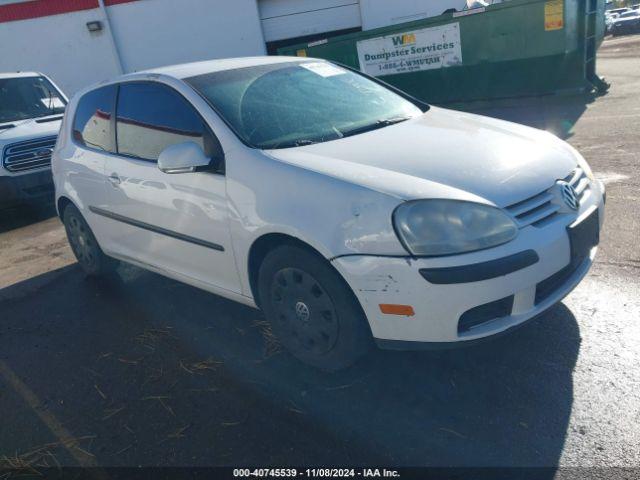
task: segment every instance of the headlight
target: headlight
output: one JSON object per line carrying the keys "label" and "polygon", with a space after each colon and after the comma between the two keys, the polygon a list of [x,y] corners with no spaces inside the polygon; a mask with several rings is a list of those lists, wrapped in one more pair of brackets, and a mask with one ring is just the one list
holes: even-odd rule
{"label": "headlight", "polygon": [[479,250],[503,244],[513,239],[517,234],[518,229],[514,221],[500,209],[482,204],[455,200],[435,199],[431,200],[420,200],[407,202],[396,208],[393,217],[394,226],[398,237],[410,254],[418,256],[433,256],[457,254]]}

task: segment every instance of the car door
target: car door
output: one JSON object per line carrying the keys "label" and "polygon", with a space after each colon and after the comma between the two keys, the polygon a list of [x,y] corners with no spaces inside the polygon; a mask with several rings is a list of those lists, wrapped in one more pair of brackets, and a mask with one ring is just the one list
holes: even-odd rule
{"label": "car door", "polygon": [[116,155],[110,156],[105,165],[109,196],[109,206],[96,212],[111,221],[110,247],[116,254],[163,270],[169,274],[178,274],[186,280],[193,280],[237,293],[241,291],[228,225],[228,211],[223,164],[217,166],[216,171],[170,174],[160,171],[157,165],[158,156],[166,147],[183,142],[196,142],[210,158],[223,158],[223,153],[215,136],[195,108],[176,90],[157,81],[120,83],[116,105]]}
{"label": "car door", "polygon": [[101,245],[106,241],[110,225],[108,220],[91,212],[89,206],[102,207],[108,203],[108,192],[105,186],[105,161],[115,150],[115,122],[114,117],[117,86],[109,85],[90,91],[81,97],[75,109],[71,128],[72,141],[64,144],[63,150],[58,154],[65,159],[66,168],[65,189],[71,194],[75,203],[82,212]]}

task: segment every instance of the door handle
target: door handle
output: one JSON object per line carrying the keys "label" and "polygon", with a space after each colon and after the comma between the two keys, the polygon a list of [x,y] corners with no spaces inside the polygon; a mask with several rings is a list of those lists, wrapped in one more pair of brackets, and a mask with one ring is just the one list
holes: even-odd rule
{"label": "door handle", "polygon": [[112,185],[115,186],[119,185],[121,183],[121,179],[120,178],[116,173],[112,173],[108,178]]}

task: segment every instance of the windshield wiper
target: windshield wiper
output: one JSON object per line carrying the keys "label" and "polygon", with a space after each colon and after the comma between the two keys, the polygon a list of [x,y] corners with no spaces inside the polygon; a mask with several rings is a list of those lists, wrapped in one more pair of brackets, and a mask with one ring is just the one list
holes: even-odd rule
{"label": "windshield wiper", "polygon": [[292,143],[296,146],[302,146],[311,145],[316,143],[318,142],[308,139],[303,139]]}
{"label": "windshield wiper", "polygon": [[305,146],[315,144],[319,142],[314,140],[308,139],[301,139],[296,141],[288,142],[283,142],[277,143],[273,145],[263,145],[258,147],[260,148],[267,149],[271,149],[288,148]]}
{"label": "windshield wiper", "polygon": [[41,117],[36,117],[35,122],[38,123],[42,123],[53,122],[59,120],[63,118],[63,115],[59,115],[53,114],[53,116],[49,115]]}
{"label": "windshield wiper", "polygon": [[301,139],[303,140],[297,140],[292,142],[284,143],[280,143],[270,148],[285,148],[298,147],[310,145],[314,144],[319,142],[307,139]]}
{"label": "windshield wiper", "polygon": [[344,137],[351,136],[370,131],[374,130],[395,124],[403,122],[412,118],[413,117],[409,117],[400,116],[398,117],[393,117],[385,119],[377,119],[374,123],[360,127],[344,131],[342,133]]}
{"label": "windshield wiper", "polygon": [[53,104],[54,96],[52,92],[49,88],[45,87],[48,93],[48,108],[50,112],[53,112]]}

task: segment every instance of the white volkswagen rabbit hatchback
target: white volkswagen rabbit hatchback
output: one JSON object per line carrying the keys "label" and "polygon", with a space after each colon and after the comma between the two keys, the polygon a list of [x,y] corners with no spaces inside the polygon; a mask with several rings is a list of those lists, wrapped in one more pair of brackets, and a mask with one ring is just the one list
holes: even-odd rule
{"label": "white volkswagen rabbit hatchback", "polygon": [[558,302],[577,285],[592,265],[603,219],[604,189],[577,150],[546,132],[499,120],[429,106],[377,80],[322,60],[282,57],[259,57],[192,63],[127,75],[82,91],[70,101],[52,160],[58,208],[76,258],[88,275],[104,274],[122,260],[262,310],[280,341],[297,358],[323,369],[338,369],[353,363],[374,342],[385,348],[406,349],[464,344],[514,328]]}

